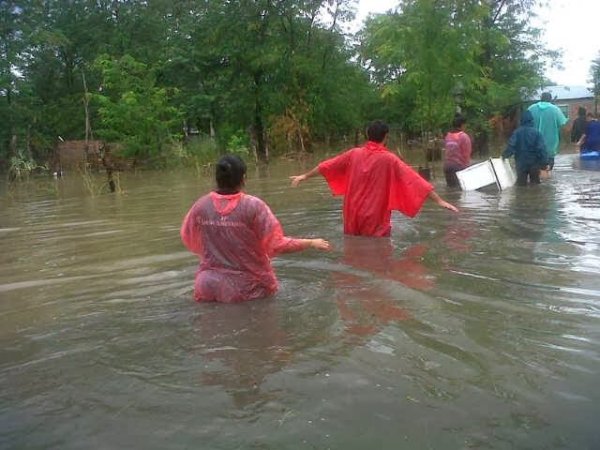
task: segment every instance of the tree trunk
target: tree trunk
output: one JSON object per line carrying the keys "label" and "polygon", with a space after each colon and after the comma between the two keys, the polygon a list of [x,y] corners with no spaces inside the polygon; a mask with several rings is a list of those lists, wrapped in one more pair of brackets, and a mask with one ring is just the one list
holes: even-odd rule
{"label": "tree trunk", "polygon": [[473,144],[474,150],[478,151],[479,157],[483,158],[489,156],[489,134],[487,130],[483,129],[480,129],[475,132],[474,140]]}
{"label": "tree trunk", "polygon": [[261,98],[260,88],[261,82],[260,80],[261,74],[254,74],[255,92],[255,107],[253,123],[253,128],[256,139],[256,152],[258,160],[262,162],[268,162],[268,155],[265,136],[265,128],[263,118]]}
{"label": "tree trunk", "polygon": [[259,113],[255,113],[254,122],[253,127],[256,138],[256,151],[258,160],[264,162],[268,162],[268,155],[266,145],[264,125],[261,115]]}
{"label": "tree trunk", "polygon": [[85,156],[86,164],[88,163],[89,153],[89,142],[91,135],[91,131],[89,111],[89,102],[87,86],[85,74],[82,70],[82,79],[84,91],[83,101],[85,118]]}
{"label": "tree trunk", "polygon": [[8,123],[9,136],[7,144],[8,150],[8,157],[17,156],[17,135],[15,131],[15,124],[13,118],[12,92],[10,86],[9,86],[6,92],[6,96],[8,107],[9,112]]}

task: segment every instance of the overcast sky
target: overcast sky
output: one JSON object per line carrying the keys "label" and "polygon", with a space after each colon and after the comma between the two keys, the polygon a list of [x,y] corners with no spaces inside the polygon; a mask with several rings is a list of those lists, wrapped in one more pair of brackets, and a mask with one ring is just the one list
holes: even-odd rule
{"label": "overcast sky", "polygon": [[[548,48],[563,50],[562,68],[548,68],[547,77],[559,84],[570,85],[588,85],[590,64],[592,60],[599,56],[600,50],[600,35],[598,31],[598,26],[600,19],[600,0],[547,0],[548,6],[535,9],[539,16],[537,24],[544,32],[544,40]],[[358,0],[358,7],[357,20],[360,24],[369,13],[382,13],[396,6],[399,2],[395,0]]]}

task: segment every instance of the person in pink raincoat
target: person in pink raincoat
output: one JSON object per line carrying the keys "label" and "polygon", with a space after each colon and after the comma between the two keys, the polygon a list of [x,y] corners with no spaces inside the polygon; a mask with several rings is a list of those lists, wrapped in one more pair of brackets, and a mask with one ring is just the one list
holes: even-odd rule
{"label": "person in pink raincoat", "polygon": [[466,120],[463,116],[457,114],[453,120],[453,129],[446,134],[444,142],[444,159],[443,168],[446,181],[448,187],[460,187],[460,183],[456,173],[468,167],[471,163],[472,145],[470,136],[465,132]]}
{"label": "person in pink raincoat", "polygon": [[194,297],[198,302],[209,301],[232,303],[270,296],[276,292],[278,285],[274,271],[271,265],[271,257],[281,253],[297,252],[310,248],[326,251],[330,249],[329,243],[322,239],[298,239],[285,236],[281,225],[266,203],[259,198],[246,194],[242,191],[246,172],[246,165],[242,159],[234,155],[225,155],[216,163],[216,177],[217,189],[199,198],[185,216],[180,232],[183,243],[192,252],[199,256],[200,264],[195,279]]}

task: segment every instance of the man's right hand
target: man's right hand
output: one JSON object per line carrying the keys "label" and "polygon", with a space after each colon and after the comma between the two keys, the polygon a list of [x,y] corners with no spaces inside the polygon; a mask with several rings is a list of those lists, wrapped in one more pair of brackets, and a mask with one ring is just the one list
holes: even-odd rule
{"label": "man's right hand", "polygon": [[442,200],[437,204],[441,207],[449,210],[455,212],[459,212],[458,208],[453,205],[450,203],[444,200]]}
{"label": "man's right hand", "polygon": [[429,198],[439,206],[446,209],[450,210],[454,212],[459,212],[458,208],[448,202],[444,200],[433,190],[429,192]]}
{"label": "man's right hand", "polygon": [[292,187],[297,187],[301,182],[306,180],[307,178],[305,174],[301,174],[303,175],[293,176],[290,177]]}

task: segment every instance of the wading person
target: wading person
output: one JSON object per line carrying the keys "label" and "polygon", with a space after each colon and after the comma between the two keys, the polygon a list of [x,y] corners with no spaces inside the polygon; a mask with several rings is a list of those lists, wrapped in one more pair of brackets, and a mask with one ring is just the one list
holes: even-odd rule
{"label": "wading person", "polygon": [[535,127],[543,136],[549,158],[549,170],[553,170],[555,155],[559,152],[560,136],[560,129],[569,121],[557,106],[551,103],[552,97],[549,92],[543,92],[540,101],[530,106],[528,110],[532,113]]}
{"label": "wading person", "polygon": [[322,239],[297,239],[284,236],[283,230],[279,222],[265,202],[258,198],[244,193],[242,189],[244,185],[246,166],[242,159],[234,155],[225,155],[216,163],[216,179],[217,189],[203,196],[196,201],[185,217],[180,232],[182,240],[188,249],[200,257],[200,265],[196,274],[194,296],[197,301],[214,301],[230,303],[265,297],[275,293],[278,286],[270,258],[280,253],[295,252],[311,248],[324,251],[330,249],[329,243]]}
{"label": "wading person", "polygon": [[503,158],[509,158],[514,155],[516,164],[517,179],[516,184],[522,186],[527,185],[528,181],[533,184],[540,184],[540,171],[547,168],[548,164],[548,155],[542,134],[534,127],[534,122],[533,117],[530,111],[524,111],[521,120],[520,125],[512,134],[502,155]]}
{"label": "wading person", "polygon": [[470,165],[472,149],[471,137],[465,132],[466,120],[462,115],[456,115],[453,121],[452,130],[446,134],[444,142],[444,159],[443,168],[446,181],[448,187],[460,187],[459,181],[456,172],[465,169]]}
{"label": "wading person", "polygon": [[571,130],[571,143],[578,143],[584,133],[587,124],[586,113],[586,109],[583,107],[578,107],[578,116],[573,122]]}
{"label": "wading person", "polygon": [[580,138],[577,144],[580,146],[580,153],[588,153],[594,151],[600,151],[600,122],[597,116],[591,113],[588,113],[589,120],[586,125],[585,131]]}
{"label": "wading person", "polygon": [[355,235],[381,237],[389,236],[391,231],[391,211],[397,210],[410,217],[414,217],[420,210],[424,202],[429,199],[441,207],[457,212],[456,207],[442,199],[434,190],[433,186],[423,178],[418,173],[385,147],[384,143],[390,129],[384,122],[376,121],[370,124],[367,130],[368,141],[364,146],[351,149],[324,161],[305,174],[290,177],[292,186],[296,187],[305,180],[319,174],[325,178],[333,195],[344,195],[343,207],[344,233],[348,235]]}

